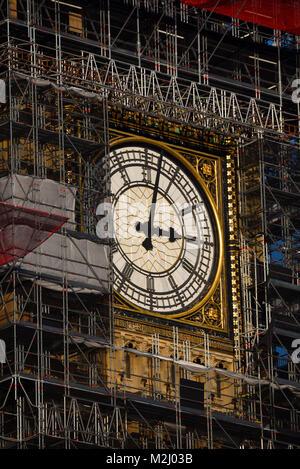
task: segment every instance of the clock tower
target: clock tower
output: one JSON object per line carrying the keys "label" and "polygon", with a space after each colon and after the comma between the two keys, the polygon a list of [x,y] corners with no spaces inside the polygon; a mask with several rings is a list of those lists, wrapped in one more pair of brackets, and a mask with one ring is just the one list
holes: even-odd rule
{"label": "clock tower", "polygon": [[[0,11],[1,50],[0,67],[0,448],[107,448],[113,452],[123,449],[175,450],[186,451],[202,448],[300,448],[299,371],[297,342],[300,335],[300,178],[299,133],[300,111],[296,88],[299,75],[299,25],[288,24],[284,0],[242,2],[201,0],[2,0]],[[299,2],[290,1],[289,18],[296,18],[300,11]],[[270,16],[265,2],[274,6]]]}
{"label": "clock tower", "polygon": [[[157,118],[159,129],[154,133],[151,120],[142,123],[138,112],[128,120],[124,111],[120,122],[114,119],[118,112],[112,108],[109,157],[110,177],[110,206],[105,217],[100,217],[97,227],[98,236],[103,239],[110,237],[113,263],[114,291],[115,340],[117,345],[115,360],[118,389],[126,393],[134,393],[142,399],[174,400],[182,393],[181,401],[187,406],[204,408],[212,395],[216,408],[234,409],[237,390],[229,379],[221,380],[217,373],[209,376],[197,372],[204,366],[233,372],[239,359],[236,344],[240,330],[239,270],[237,244],[236,169],[236,156],[231,140],[209,134],[187,132],[184,126],[166,126]],[[196,373],[178,364],[194,363]],[[233,311],[236,319],[232,321]]]}

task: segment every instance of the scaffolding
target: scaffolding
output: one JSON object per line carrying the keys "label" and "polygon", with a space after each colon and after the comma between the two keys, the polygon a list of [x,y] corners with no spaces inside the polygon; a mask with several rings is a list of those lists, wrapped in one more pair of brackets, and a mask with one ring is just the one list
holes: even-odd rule
{"label": "scaffolding", "polygon": [[241,254],[243,269],[242,277],[245,311],[245,322],[244,327],[246,354],[245,359],[245,368],[250,374],[257,373],[261,377],[271,381],[272,385],[269,389],[265,387],[261,391],[259,404],[261,413],[265,414],[264,439],[269,441],[272,447],[283,447],[290,443],[298,444],[297,437],[293,433],[299,429],[299,364],[293,358],[293,341],[299,334],[299,202],[299,148],[293,144],[289,145],[262,139],[242,147],[240,157],[241,213],[241,239],[242,249]]}
{"label": "scaffolding", "polygon": [[[290,340],[299,334],[299,229],[298,202],[300,179],[298,138],[300,122],[299,106],[291,102],[289,92],[295,72],[299,78],[299,63],[290,60],[300,46],[297,38],[232,19],[225,23],[224,18],[169,0],[165,2],[136,0],[89,2],[72,1],[73,8],[55,0],[1,0],[0,25],[2,34],[0,79],[6,84],[6,100],[1,104],[0,171],[1,200],[19,208],[30,208],[67,219],[57,232],[34,251],[0,267],[0,338],[6,343],[6,361],[0,365],[0,447],[5,448],[77,448],[81,447],[167,449],[300,447],[297,396],[299,392],[299,369],[291,360]],[[158,323],[154,333],[129,335],[117,325],[113,285],[112,241],[100,241],[95,234],[97,205],[112,200],[109,170],[110,140],[114,130],[121,128],[178,142],[186,137],[193,147],[219,148],[228,144],[239,150],[240,256],[243,330],[235,336],[237,354],[219,352],[208,330],[199,330],[194,340],[182,339],[175,325],[168,341],[161,335]],[[268,48],[269,64],[263,55]]]}

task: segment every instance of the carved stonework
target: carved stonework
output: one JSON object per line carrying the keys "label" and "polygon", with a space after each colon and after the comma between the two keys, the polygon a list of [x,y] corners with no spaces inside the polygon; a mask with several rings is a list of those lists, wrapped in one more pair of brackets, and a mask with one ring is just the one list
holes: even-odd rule
{"label": "carved stonework", "polygon": [[223,324],[223,318],[222,303],[220,299],[220,286],[217,290],[213,296],[200,310],[196,312],[197,313],[188,319],[192,322],[194,322],[204,327],[211,327],[221,329]]}
{"label": "carved stonework", "polygon": [[216,175],[215,162],[211,160],[201,158],[198,160],[197,169],[199,175],[203,178],[206,183],[214,181],[216,179]]}

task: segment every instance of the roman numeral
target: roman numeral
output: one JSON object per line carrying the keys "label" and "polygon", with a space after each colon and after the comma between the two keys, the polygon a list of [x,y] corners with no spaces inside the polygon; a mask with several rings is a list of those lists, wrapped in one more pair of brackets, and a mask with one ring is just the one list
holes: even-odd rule
{"label": "roman numeral", "polygon": [[196,272],[195,275],[195,280],[198,285],[199,285],[205,281],[205,277],[203,277],[200,273]]}
{"label": "roman numeral", "polygon": [[150,276],[148,277],[147,278],[147,290],[150,292],[154,292],[154,278]]}
{"label": "roman numeral", "polygon": [[168,280],[170,284],[173,289],[173,290],[177,290],[177,286],[175,281],[173,277],[172,276],[171,274],[168,278]]}
{"label": "roman numeral", "polygon": [[131,279],[130,278],[132,274],[134,269],[133,268],[130,264],[126,263],[126,264],[123,269],[122,272],[122,276],[127,279]]}
{"label": "roman numeral", "polygon": [[214,243],[212,242],[208,242],[206,239],[204,242],[204,245],[213,246],[214,246]]}
{"label": "roman numeral", "polygon": [[121,176],[125,183],[129,184],[131,182],[127,172],[123,165],[125,161],[124,155],[122,154],[123,155],[118,155],[117,159],[117,163],[119,167],[119,171],[121,175]]}
{"label": "roman numeral", "polygon": [[172,288],[176,294],[177,297],[181,305],[184,306],[184,302],[183,299],[185,298],[184,295],[181,295],[179,290],[178,289],[177,284],[171,274],[168,278],[168,280]]}
{"label": "roman numeral", "polygon": [[192,273],[194,271],[194,267],[193,266],[188,260],[184,259],[182,263],[183,268],[189,273]]}
{"label": "roman numeral", "polygon": [[114,241],[113,242],[111,245],[111,253],[114,254],[118,251],[117,243]]}
{"label": "roman numeral", "polygon": [[210,247],[214,247],[214,243],[212,242],[207,241],[209,240],[204,240],[203,245],[203,249],[204,251],[209,252],[211,251]]}
{"label": "roman numeral", "polygon": [[122,168],[121,170],[120,168],[120,172],[121,176],[125,183],[129,184],[131,182],[127,172],[126,170]]}
{"label": "roman numeral", "polygon": [[148,167],[143,167],[142,174],[143,172],[143,181],[149,184],[150,182],[151,184],[151,169]]}

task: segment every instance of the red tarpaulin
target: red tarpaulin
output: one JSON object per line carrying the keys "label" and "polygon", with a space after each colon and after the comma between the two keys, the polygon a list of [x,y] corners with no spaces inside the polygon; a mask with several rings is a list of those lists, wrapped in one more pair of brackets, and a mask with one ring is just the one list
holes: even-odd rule
{"label": "red tarpaulin", "polygon": [[237,17],[248,22],[262,25],[270,28],[292,33],[296,35],[300,35],[300,0],[245,0],[220,0],[219,3],[215,0],[181,0],[183,3],[212,11],[217,3],[219,4],[213,12],[232,17]]}
{"label": "red tarpaulin", "polygon": [[0,202],[0,265],[4,265],[23,257],[36,248],[60,228],[69,218],[20,206],[16,206],[11,204]]}

